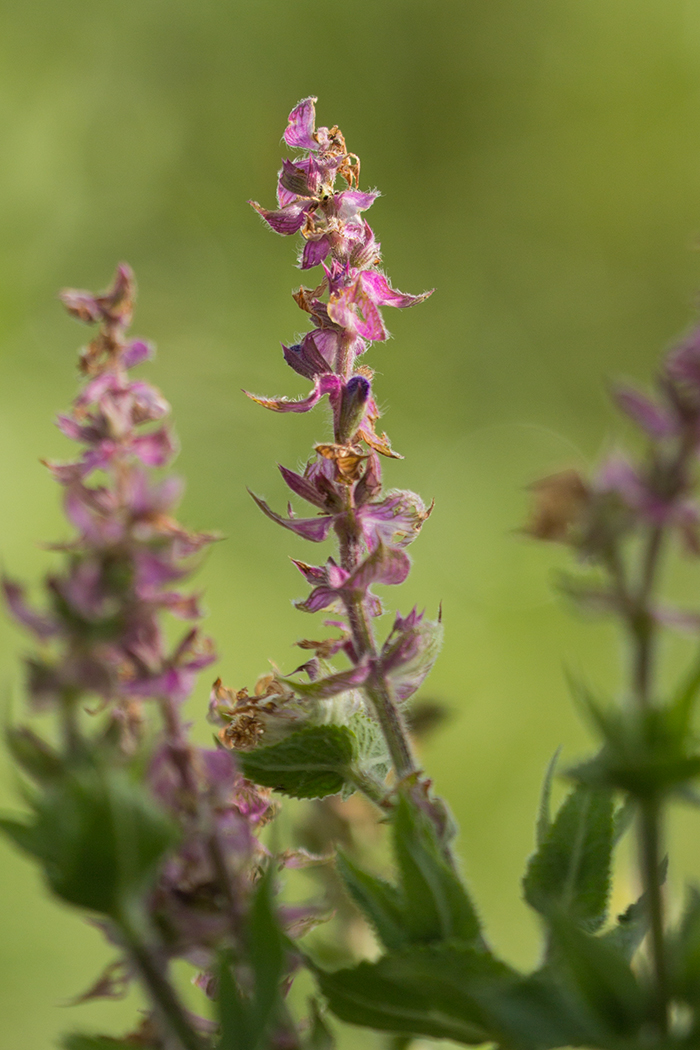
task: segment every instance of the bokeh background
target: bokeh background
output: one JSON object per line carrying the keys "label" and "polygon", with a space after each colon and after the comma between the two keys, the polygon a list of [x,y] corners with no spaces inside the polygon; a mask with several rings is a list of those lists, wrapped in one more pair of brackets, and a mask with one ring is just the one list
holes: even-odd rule
{"label": "bokeh background", "polygon": [[[38,544],[65,535],[55,488],[37,459],[68,453],[51,420],[75,391],[75,350],[85,334],[61,312],[55,293],[61,286],[104,287],[119,259],[131,262],[141,286],[134,330],[158,342],[159,355],[149,374],[171,400],[182,449],[177,468],[189,481],[182,516],[189,524],[226,533],[200,573],[225,682],[250,685],[272,659],[286,670],[295,664],[292,642],[310,629],[289,602],[302,592],[287,555],[306,556],[303,543],[261,518],[244,491],[246,485],[280,504],[284,494],[274,463],[298,464],[325,434],[323,414],[278,418],[246,400],[239,389],[298,395],[306,385],[283,366],[278,341],[291,341],[305,324],[289,294],[297,281],[294,246],[265,229],[245,200],[271,205],[287,113],[300,97],[316,93],[320,123],[338,123],[362,162],[362,184],[384,192],[371,214],[391,278],[407,292],[438,287],[429,303],[387,317],[395,339],[371,351],[387,429],[405,461],[387,467],[389,482],[435,497],[437,509],[413,550],[415,570],[395,602],[445,607],[446,649],[422,693],[449,706],[452,720],[424,747],[423,760],[460,821],[463,863],[496,947],[517,964],[533,962],[537,932],[520,899],[519,878],[530,849],[541,774],[557,744],[570,761],[592,746],[568,696],[563,668],[573,668],[611,692],[619,687],[621,662],[613,629],[575,616],[554,593],[554,576],[568,562],[565,552],[528,542],[517,531],[526,513],[528,481],[564,466],[588,467],[629,433],[609,408],[606,383],[619,373],[647,382],[661,350],[694,320],[700,275],[700,5],[690,0],[360,0],[347,5],[235,0],[27,0],[22,4],[0,3],[0,556],[7,571],[36,582],[52,559]],[[136,1002],[62,1009],[110,957],[97,932],[48,899],[33,867],[0,841],[0,1045],[8,1050],[44,1050],[69,1028],[125,1030]],[[670,830],[672,901],[700,860],[697,817],[681,811]],[[0,626],[0,689],[8,715],[20,703],[16,653],[25,641],[4,621]],[[690,602],[700,583],[688,565],[678,563],[674,584]],[[614,904],[625,905],[635,882],[623,857]],[[202,740],[207,679],[189,705]],[[17,803],[13,774],[1,767],[0,802]],[[688,657],[688,642],[668,651],[671,666]],[[369,1036],[348,1033],[343,1046],[370,1046]]]}

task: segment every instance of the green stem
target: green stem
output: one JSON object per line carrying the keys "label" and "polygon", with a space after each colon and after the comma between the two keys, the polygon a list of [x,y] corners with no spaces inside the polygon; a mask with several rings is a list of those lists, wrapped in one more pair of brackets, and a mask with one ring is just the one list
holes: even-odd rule
{"label": "green stem", "polygon": [[[650,934],[650,947],[655,989],[654,1014],[660,1033],[664,1036],[668,1031],[668,987],[664,925],[663,896],[659,878],[660,864],[662,815],[658,797],[641,799],[639,825],[639,864],[644,894],[647,902]],[[634,648],[632,675],[633,694],[641,716],[648,712],[653,702],[653,679],[656,633],[655,624],[649,607],[662,552],[664,533],[660,526],[655,526],[650,532],[642,563],[639,589],[631,604],[628,621]]]}
{"label": "green stem", "polygon": [[204,1050],[204,1044],[191,1025],[186,1012],[170,982],[158,962],[129,923],[122,926],[129,952],[140,973],[154,1006],[166,1029],[177,1041],[178,1050]]}

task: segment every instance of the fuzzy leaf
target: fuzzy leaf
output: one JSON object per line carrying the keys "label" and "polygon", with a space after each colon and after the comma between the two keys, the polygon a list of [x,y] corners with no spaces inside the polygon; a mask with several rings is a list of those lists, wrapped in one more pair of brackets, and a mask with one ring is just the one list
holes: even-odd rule
{"label": "fuzzy leaf", "polygon": [[445,945],[432,947],[416,947],[387,955],[375,963],[364,962],[355,968],[326,973],[314,966],[321,989],[334,1013],[343,1021],[390,1032],[407,1033],[474,1045],[493,1040],[488,1014],[478,999],[484,991],[512,981],[516,975],[511,969],[488,954],[471,948]]}
{"label": "fuzzy leaf", "polygon": [[423,812],[401,795],[394,815],[394,849],[400,876],[400,887],[405,900],[404,918],[407,934],[413,943],[455,938],[470,944],[480,939],[480,922],[465,888],[457,873],[448,865],[436,836],[434,825]]}
{"label": "fuzzy leaf", "polygon": [[410,942],[404,919],[405,903],[402,896],[396,888],[383,880],[364,871],[353,863],[347,855],[339,850],[336,863],[338,871],[351,897],[372,925],[384,946],[389,950],[401,949],[407,946]]}
{"label": "fuzzy leaf", "polygon": [[610,886],[610,870],[613,841],[613,798],[610,792],[581,785],[575,788],[562,805],[546,837],[530,860],[523,882],[525,897],[530,905],[545,916],[558,909],[567,913],[576,922],[591,930],[597,929],[604,923]]}
{"label": "fuzzy leaf", "polygon": [[357,739],[357,764],[361,771],[383,784],[391,768],[391,761],[383,735],[378,725],[361,712],[357,712],[350,720],[349,726]]}
{"label": "fuzzy leaf", "polygon": [[346,726],[329,725],[307,727],[291,734],[279,743],[247,752],[238,752],[237,759],[243,773],[250,780],[296,798],[320,798],[340,792],[349,776],[356,753],[356,741],[353,733]]}

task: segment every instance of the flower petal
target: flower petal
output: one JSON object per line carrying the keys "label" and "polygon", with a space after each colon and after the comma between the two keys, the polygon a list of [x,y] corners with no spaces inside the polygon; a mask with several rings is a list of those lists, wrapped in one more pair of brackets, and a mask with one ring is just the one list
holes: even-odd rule
{"label": "flower petal", "polygon": [[272,520],[300,536],[313,542],[321,542],[326,539],[334,520],[332,516],[325,516],[309,519],[284,518],[273,512],[266,502],[248,490],[258,507]]}
{"label": "flower petal", "polygon": [[283,136],[288,147],[312,150],[318,150],[318,145],[314,137],[315,123],[315,104],[318,98],[311,96],[300,101],[288,116],[288,124]]}

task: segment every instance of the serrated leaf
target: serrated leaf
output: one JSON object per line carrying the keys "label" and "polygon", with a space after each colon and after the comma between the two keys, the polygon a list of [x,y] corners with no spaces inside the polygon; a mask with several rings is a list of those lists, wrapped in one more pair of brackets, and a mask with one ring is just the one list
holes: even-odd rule
{"label": "serrated leaf", "polygon": [[404,948],[410,941],[404,920],[405,904],[402,896],[393,885],[364,871],[353,863],[343,852],[338,851],[336,864],[340,875],[351,897],[372,925],[381,941],[388,950]]}
{"label": "serrated leaf", "polygon": [[613,841],[613,798],[610,792],[579,785],[570,794],[561,807],[546,837],[530,860],[523,882],[525,898],[534,909],[546,916],[555,911],[562,911],[571,916],[573,920],[591,930],[599,929],[605,919],[610,886],[610,872]]}
{"label": "serrated leaf", "polygon": [[256,783],[276,790],[295,798],[319,798],[339,793],[350,776],[352,765],[356,755],[356,743],[354,735],[345,725],[307,726],[276,744],[237,754],[239,764],[245,776]]}
{"label": "serrated leaf", "polygon": [[512,981],[516,976],[511,969],[488,954],[473,948],[445,946],[412,948],[385,956],[375,963],[364,962],[355,968],[326,973],[314,966],[322,992],[327,997],[331,1009],[341,1020],[390,1032],[407,1033],[477,1045],[497,1037],[491,1030],[489,1015],[478,999],[485,990]]}
{"label": "serrated leaf", "polygon": [[464,885],[454,869],[447,863],[433,823],[420,808],[401,795],[395,809],[393,825],[394,847],[400,878],[400,890],[405,902],[404,920],[407,934],[412,942],[455,939],[473,942],[481,937],[480,922]]}

